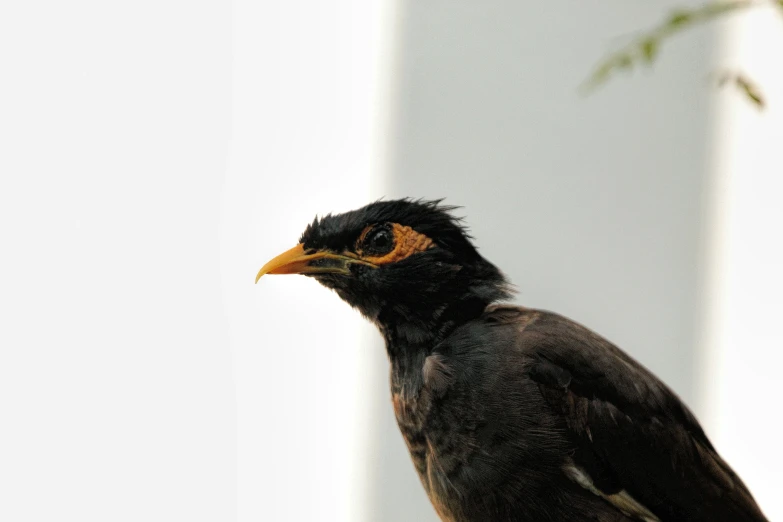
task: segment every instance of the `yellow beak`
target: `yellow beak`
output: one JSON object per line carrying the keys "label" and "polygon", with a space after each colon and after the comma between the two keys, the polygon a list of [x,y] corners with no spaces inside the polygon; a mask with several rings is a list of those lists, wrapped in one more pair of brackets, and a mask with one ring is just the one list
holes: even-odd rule
{"label": "yellow beak", "polygon": [[354,254],[347,252],[339,254],[325,250],[316,251],[311,253],[305,253],[303,245],[299,244],[269,261],[261,268],[256,277],[256,284],[263,275],[270,274],[306,274],[327,273],[350,274],[349,264],[354,263],[359,263],[377,268],[377,266],[361,259]]}

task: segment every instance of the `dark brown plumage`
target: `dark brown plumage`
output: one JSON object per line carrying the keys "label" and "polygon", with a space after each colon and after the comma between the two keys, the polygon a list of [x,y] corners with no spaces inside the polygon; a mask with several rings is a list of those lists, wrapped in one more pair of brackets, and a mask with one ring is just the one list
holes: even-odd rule
{"label": "dark brown plumage", "polygon": [[316,220],[303,235],[299,246],[271,261],[258,273],[301,273],[315,277],[376,324],[385,339],[391,366],[392,402],[397,421],[423,485],[439,516],[448,522],[583,521],[695,521],[732,522],[765,520],[747,488],[717,453],[690,411],[666,386],[640,364],[606,340],[577,323],[553,313],[494,303],[510,298],[508,285],[496,267],[480,256],[449,209],[436,203],[403,200],[374,203],[356,211]]}

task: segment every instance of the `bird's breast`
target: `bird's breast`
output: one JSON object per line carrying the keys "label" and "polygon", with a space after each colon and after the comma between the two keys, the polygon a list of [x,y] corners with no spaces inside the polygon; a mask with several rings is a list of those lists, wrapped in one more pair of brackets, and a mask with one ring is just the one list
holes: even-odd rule
{"label": "bird's breast", "polygon": [[436,428],[438,427],[438,400],[444,396],[455,380],[455,373],[447,357],[438,354],[431,355],[393,364],[391,378],[392,403],[398,425],[418,468],[426,466],[426,457],[435,458],[441,455],[438,447],[440,442]]}
{"label": "bird's breast", "polygon": [[411,397],[399,392],[392,394],[392,401],[399,428],[409,450],[412,460],[427,494],[441,520],[448,521],[453,520],[452,511],[448,497],[449,473],[455,471],[453,467],[446,468],[445,462],[451,460],[449,456],[450,449],[443,445],[443,436],[436,433],[431,427],[437,412],[433,410],[433,400],[428,390],[421,390],[417,396]]}
{"label": "bird's breast", "polygon": [[427,417],[431,411],[432,404],[428,397],[422,397],[420,392],[413,396],[407,395],[403,389],[392,393],[392,402],[395,415],[400,431],[405,441],[418,472],[421,474],[426,472],[426,460],[428,453],[433,450],[428,443],[426,431]]}
{"label": "bird's breast", "polygon": [[451,498],[460,496],[455,475],[468,457],[464,452],[476,445],[463,443],[460,423],[450,421],[445,414],[442,401],[455,380],[455,374],[447,358],[440,355],[431,355],[414,368],[418,371],[396,372],[392,368],[392,402],[396,419],[422,483],[435,508],[443,520],[451,520]]}

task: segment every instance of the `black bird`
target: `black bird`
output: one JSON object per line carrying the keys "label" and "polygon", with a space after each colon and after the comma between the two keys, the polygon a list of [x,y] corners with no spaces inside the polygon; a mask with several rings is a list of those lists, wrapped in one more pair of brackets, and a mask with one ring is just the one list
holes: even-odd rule
{"label": "black bird", "polygon": [[264,274],[306,274],[332,290],[380,328],[391,365],[391,393],[397,421],[425,490],[441,519],[448,522],[587,521],[690,521],[733,522],[766,520],[745,485],[716,451],[692,413],[671,390],[643,366],[604,338],[565,317],[550,312],[497,303],[510,299],[512,290],[502,272],[479,254],[452,208],[438,202],[403,200],[374,202],[358,210],[317,219],[305,229],[299,245],[270,261],[259,271],[256,281]]}

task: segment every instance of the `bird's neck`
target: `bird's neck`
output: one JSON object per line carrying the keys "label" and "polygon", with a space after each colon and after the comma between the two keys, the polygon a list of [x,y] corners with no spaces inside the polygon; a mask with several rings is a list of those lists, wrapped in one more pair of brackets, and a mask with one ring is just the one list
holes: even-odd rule
{"label": "bird's neck", "polygon": [[483,299],[467,297],[450,303],[444,303],[430,307],[425,312],[423,308],[417,308],[417,310],[393,308],[381,311],[377,318],[376,323],[385,340],[388,356],[392,362],[424,354],[429,355],[437,345],[458,327],[480,316],[490,303]]}

